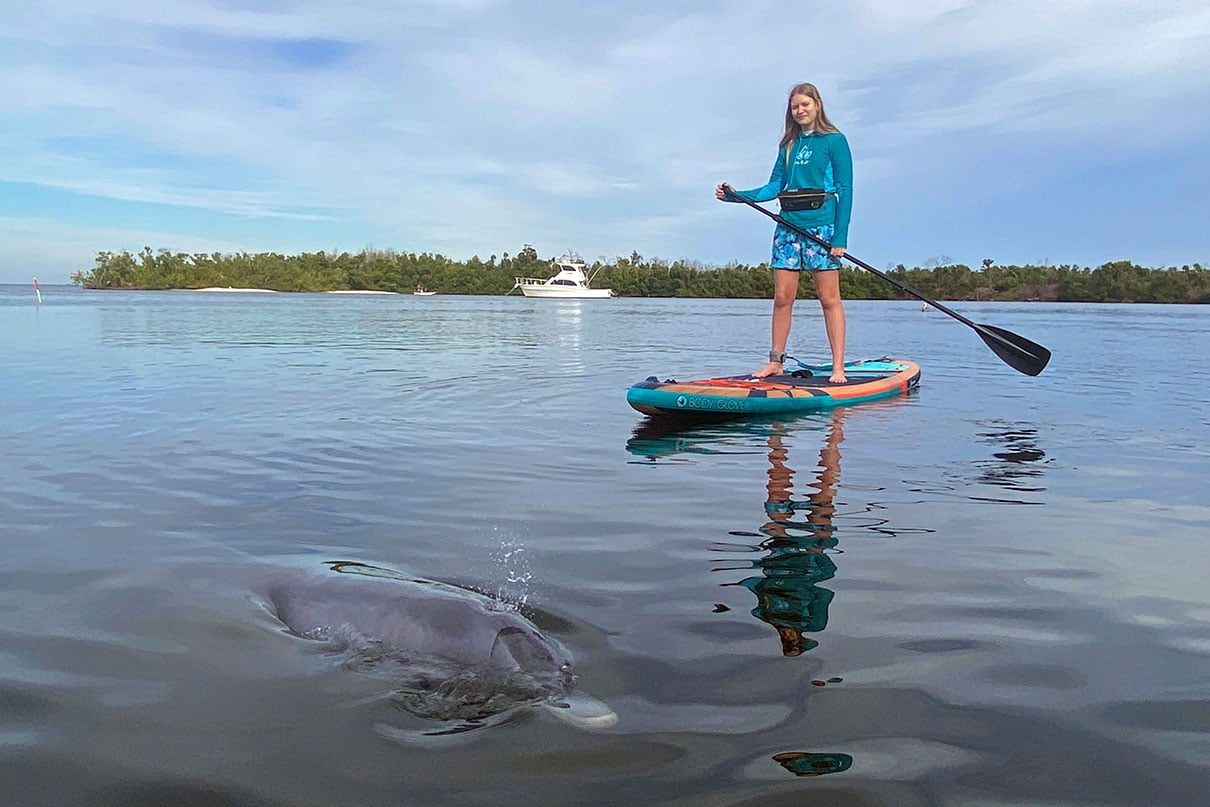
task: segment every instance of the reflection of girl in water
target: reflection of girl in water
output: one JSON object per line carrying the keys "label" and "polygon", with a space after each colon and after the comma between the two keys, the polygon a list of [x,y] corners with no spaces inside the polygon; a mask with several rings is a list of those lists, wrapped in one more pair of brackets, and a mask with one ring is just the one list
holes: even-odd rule
{"label": "reflection of girl in water", "polygon": [[[835,576],[836,568],[828,552],[837,545],[832,520],[835,510],[835,486],[839,477],[840,443],[843,438],[842,423],[845,409],[834,408],[825,443],[820,453],[820,471],[807,500],[794,501],[791,497],[793,470],[785,464],[787,454],[780,432],[768,438],[770,467],[765,509],[768,520],[760,531],[769,537],[759,545],[768,554],[752,563],[762,573],[728,585],[743,585],[757,597],[757,604],[750,613],[774,627],[780,638],[783,656],[794,657],[817,646],[818,642],[803,634],[823,631],[827,625],[828,609],[835,592],[817,585]],[[806,520],[794,520],[794,516],[804,512]]]}
{"label": "reflection of girl in water", "polygon": [[818,642],[803,635],[807,632],[820,632],[826,627],[828,616],[827,609],[834,595],[833,591],[816,585],[834,577],[836,566],[824,552],[808,551],[767,559],[761,562],[764,577],[751,577],[739,582],[754,593],[759,601],[750,613],[775,627],[781,641],[783,656],[794,657],[817,646]]}

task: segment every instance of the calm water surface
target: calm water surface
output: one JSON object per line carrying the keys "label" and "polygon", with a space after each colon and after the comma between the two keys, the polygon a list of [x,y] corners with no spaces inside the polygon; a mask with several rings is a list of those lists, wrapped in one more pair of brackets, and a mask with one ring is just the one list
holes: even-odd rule
{"label": "calm water surface", "polygon": [[[821,415],[662,433],[625,405],[626,386],[649,375],[687,377],[755,369],[767,348],[768,301],[637,300],[557,301],[480,297],[89,292],[45,286],[40,307],[27,287],[0,286],[0,800],[9,805],[176,804],[319,805],[476,804],[1191,805],[1210,793],[1210,452],[1210,308],[1179,306],[954,304],[967,317],[1017,332],[1055,351],[1046,373],[1030,379],[1002,364],[967,327],[913,303],[849,303],[850,357],[907,356],[923,365],[922,385],[910,398]],[[349,559],[498,592],[575,653],[580,688],[612,706],[617,725],[586,732],[542,712],[459,736],[397,742],[382,731],[399,713],[376,696],[388,685],[305,648],[266,612],[260,586],[275,571]],[[818,308],[800,302],[790,353],[812,361],[825,354]]]}

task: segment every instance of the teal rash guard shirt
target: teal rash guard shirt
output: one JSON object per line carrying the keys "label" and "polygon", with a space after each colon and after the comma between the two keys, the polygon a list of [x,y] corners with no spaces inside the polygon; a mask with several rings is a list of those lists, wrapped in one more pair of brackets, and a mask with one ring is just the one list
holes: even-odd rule
{"label": "teal rash guard shirt", "polygon": [[846,247],[852,203],[852,159],[848,143],[843,134],[838,132],[826,134],[800,134],[788,148],[780,148],[767,185],[755,189],[733,192],[749,201],[756,202],[772,201],[782,191],[788,189],[822,189],[829,194],[824,204],[816,210],[782,211],[781,215],[787,222],[806,229],[830,224],[834,226],[833,246]]}

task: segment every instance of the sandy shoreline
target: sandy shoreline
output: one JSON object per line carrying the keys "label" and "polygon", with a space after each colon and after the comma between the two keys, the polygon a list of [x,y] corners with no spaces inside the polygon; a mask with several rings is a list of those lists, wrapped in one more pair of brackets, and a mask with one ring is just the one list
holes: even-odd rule
{"label": "sandy shoreline", "polygon": [[[280,293],[275,290],[259,288],[215,287],[206,287],[197,289],[188,289],[188,291],[205,292],[230,293]],[[398,292],[374,290],[331,290],[324,293],[333,294],[374,295],[394,295]]]}
{"label": "sandy shoreline", "polygon": [[397,292],[377,290],[331,290],[326,292],[330,294],[366,294],[389,295],[399,294]]}
{"label": "sandy shoreline", "polygon": [[262,293],[278,293],[274,290],[258,288],[212,287],[207,287],[196,289],[192,291],[205,292],[239,292]]}

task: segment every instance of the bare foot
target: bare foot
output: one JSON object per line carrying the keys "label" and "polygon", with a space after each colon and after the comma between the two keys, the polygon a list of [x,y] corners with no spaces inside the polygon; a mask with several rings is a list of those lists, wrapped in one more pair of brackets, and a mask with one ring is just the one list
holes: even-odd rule
{"label": "bare foot", "polygon": [[770,362],[758,371],[751,374],[753,378],[764,378],[769,376],[782,374],[784,365],[780,362]]}
{"label": "bare foot", "polygon": [[843,370],[837,370],[830,375],[829,380],[832,383],[838,384],[847,383],[847,378]]}

